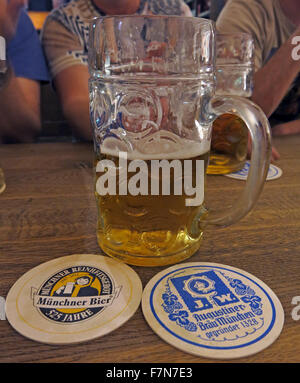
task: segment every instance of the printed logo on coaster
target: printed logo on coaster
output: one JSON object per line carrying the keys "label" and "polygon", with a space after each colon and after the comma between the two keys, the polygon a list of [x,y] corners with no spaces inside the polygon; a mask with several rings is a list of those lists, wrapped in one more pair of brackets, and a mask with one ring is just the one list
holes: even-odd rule
{"label": "printed logo on coaster", "polygon": [[[250,161],[246,161],[244,168],[239,171],[234,173],[226,174],[227,177],[241,180],[245,180],[247,179],[250,167]],[[282,170],[276,166],[272,164],[270,164],[267,176],[266,181],[273,180],[280,178],[282,175]]]}
{"label": "printed logo on coaster", "polygon": [[128,320],[135,312],[139,306],[142,294],[142,284],[137,274],[128,266],[105,256],[87,254],[89,255],[75,255],[59,258],[40,265],[24,274],[11,288],[6,299],[6,315],[9,322],[19,333],[33,340],[51,344],[64,344],[82,342],[102,336],[116,329]]}
{"label": "printed logo on coaster", "polygon": [[177,265],[164,270],[151,279],[144,290],[142,301],[142,307],[145,318],[152,329],[163,339],[170,344],[184,351],[195,355],[217,359],[228,359],[248,356],[263,350],[274,342],[281,332],[284,321],[284,313],[280,302],[272,290],[257,278],[241,270],[228,266],[210,263],[188,263]]}

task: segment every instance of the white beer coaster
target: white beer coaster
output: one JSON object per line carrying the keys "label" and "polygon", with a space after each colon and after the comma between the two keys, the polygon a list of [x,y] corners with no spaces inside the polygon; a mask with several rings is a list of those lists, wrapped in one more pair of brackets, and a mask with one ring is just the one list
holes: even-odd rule
{"label": "white beer coaster", "polygon": [[[247,179],[250,167],[250,161],[246,161],[244,168],[239,171],[234,173],[226,174],[227,177],[236,179],[241,180],[245,180]],[[282,175],[282,170],[276,166],[272,164],[270,164],[267,176],[266,181],[274,180],[280,178]]]}
{"label": "white beer coaster", "polygon": [[140,279],[135,271],[127,265],[116,261],[106,256],[86,254],[79,254],[58,258],[42,264],[32,269],[19,278],[9,291],[6,301],[6,317],[14,329],[24,336],[36,341],[49,344],[65,344],[83,342],[103,336],[116,329],[126,322],[136,311],[139,306],[142,295],[142,285]]}
{"label": "white beer coaster", "polygon": [[199,356],[216,359],[228,359],[245,357],[261,351],[272,344],[280,334],[284,323],[284,313],[280,302],[272,290],[261,281],[247,272],[225,265],[210,263],[186,263],[171,267],[159,273],[150,280],[144,290],[142,300],[142,309],[146,320],[155,333],[168,343],[185,352]]}

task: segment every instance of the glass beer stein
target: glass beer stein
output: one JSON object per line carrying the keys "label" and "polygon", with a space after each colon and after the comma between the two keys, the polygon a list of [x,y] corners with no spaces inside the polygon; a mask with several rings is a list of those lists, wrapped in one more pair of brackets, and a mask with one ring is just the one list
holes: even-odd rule
{"label": "glass beer stein", "polygon": [[[217,34],[216,43],[216,77],[217,81],[216,92],[217,95],[233,95],[245,97],[251,97],[252,93],[254,66],[253,68],[254,41],[250,34],[243,33],[228,33],[224,34]],[[247,155],[248,137],[248,130],[246,124],[239,116],[227,113],[217,118],[213,124],[210,158],[207,170],[207,174],[226,174],[238,171],[244,167]]]}
{"label": "glass beer stein", "polygon": [[[250,211],[257,200],[264,184],[270,159],[270,132],[267,118],[255,104],[239,97],[215,96],[215,31],[212,21],[198,18],[159,16],[108,16],[93,20],[90,31],[89,70],[90,116],[93,130],[95,158],[94,169],[95,194],[98,211],[97,235],[99,245],[106,254],[129,264],[145,266],[159,266],[177,263],[193,255],[199,248],[203,232],[207,225],[226,226],[238,221]],[[219,116],[226,113],[235,114],[245,121],[253,141],[251,168],[243,194],[228,214],[224,212],[210,212],[205,205],[205,173],[208,162],[211,143],[212,123]]]}

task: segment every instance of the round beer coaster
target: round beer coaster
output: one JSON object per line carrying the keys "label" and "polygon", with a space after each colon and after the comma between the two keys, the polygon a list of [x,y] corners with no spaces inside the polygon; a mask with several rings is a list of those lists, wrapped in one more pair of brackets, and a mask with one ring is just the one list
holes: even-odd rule
{"label": "round beer coaster", "polygon": [[125,264],[116,261],[106,256],[86,254],[81,254],[58,258],[42,264],[32,269],[19,278],[9,291],[6,301],[6,317],[14,329],[24,336],[36,341],[49,344],[65,344],[83,342],[103,336],[124,324],[136,311],[139,306],[142,295],[142,285],[140,279],[134,270]]}
{"label": "round beer coaster", "polygon": [[[244,168],[239,171],[234,173],[226,174],[227,177],[236,179],[241,180],[246,180],[248,176],[248,174],[250,167],[250,161],[246,161]],[[266,181],[275,180],[281,177],[282,175],[282,170],[276,166],[272,164],[270,164],[267,176]]]}
{"label": "round beer coaster", "polygon": [[180,350],[196,355],[216,359],[228,359],[244,357],[257,353],[272,344],[280,334],[284,323],[284,313],[280,302],[272,290],[261,281],[247,272],[225,265],[210,263],[186,263],[171,267],[159,273],[149,281],[144,290],[142,300],[142,308],[146,320],[155,333],[167,342]]}

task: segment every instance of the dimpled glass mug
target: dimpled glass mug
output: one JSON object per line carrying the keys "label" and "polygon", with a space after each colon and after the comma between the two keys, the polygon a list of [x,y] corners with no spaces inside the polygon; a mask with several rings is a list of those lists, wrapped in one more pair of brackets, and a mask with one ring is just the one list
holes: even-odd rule
{"label": "dimpled glass mug", "polygon": [[[89,71],[90,113],[94,139],[95,163],[95,193],[98,212],[97,236],[99,245],[106,254],[129,264],[145,266],[159,266],[177,263],[193,255],[199,248],[204,228],[208,225],[225,226],[235,223],[249,212],[258,198],[265,180],[270,160],[270,132],[267,118],[255,104],[238,97],[215,97],[215,30],[211,21],[199,18],[168,16],[108,16],[93,20],[91,24],[89,48]],[[229,214],[221,211],[211,213],[204,205],[205,170],[209,160],[212,124],[217,117],[226,113],[236,114],[245,121],[253,141],[250,172],[243,193]]]}

